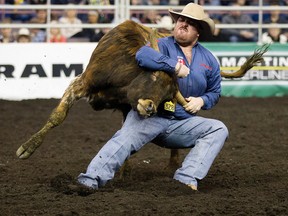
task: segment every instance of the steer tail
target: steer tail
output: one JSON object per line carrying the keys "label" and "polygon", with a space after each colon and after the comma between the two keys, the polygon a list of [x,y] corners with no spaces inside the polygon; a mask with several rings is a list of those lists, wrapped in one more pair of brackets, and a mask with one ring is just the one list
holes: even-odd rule
{"label": "steer tail", "polygon": [[53,128],[61,124],[65,119],[68,113],[69,109],[73,106],[74,102],[85,96],[85,90],[83,87],[82,79],[80,75],[73,80],[65,91],[58,105],[52,112],[48,120],[45,125],[26,142],[20,146],[16,152],[17,157],[21,158],[22,159],[26,159],[30,157],[33,153],[42,143],[47,133]]}
{"label": "steer tail", "polygon": [[225,72],[221,71],[221,76],[227,78],[239,78],[244,76],[248,70],[249,70],[253,67],[258,63],[261,63],[263,60],[263,56],[268,50],[270,46],[270,44],[264,44],[259,48],[254,51],[254,54],[251,55],[241,67],[239,70],[231,73],[232,72]]}

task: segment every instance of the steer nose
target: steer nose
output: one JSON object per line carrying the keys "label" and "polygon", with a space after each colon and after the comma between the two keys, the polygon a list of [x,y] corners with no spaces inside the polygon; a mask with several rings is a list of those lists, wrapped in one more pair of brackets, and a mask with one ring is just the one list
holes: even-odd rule
{"label": "steer nose", "polygon": [[146,106],[146,111],[149,112],[153,111],[154,106],[152,102],[151,101],[147,107]]}

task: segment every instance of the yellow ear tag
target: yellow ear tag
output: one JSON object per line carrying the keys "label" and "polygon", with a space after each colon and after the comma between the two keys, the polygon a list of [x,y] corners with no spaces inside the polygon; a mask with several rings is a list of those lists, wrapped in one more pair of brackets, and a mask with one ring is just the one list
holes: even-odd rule
{"label": "yellow ear tag", "polygon": [[164,110],[172,112],[175,112],[175,105],[172,101],[168,101],[164,103]]}

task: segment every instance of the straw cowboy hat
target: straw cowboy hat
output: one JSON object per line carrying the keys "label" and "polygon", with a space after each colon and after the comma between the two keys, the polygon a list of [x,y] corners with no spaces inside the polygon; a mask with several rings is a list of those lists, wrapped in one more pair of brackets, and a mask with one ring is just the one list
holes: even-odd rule
{"label": "straw cowboy hat", "polygon": [[202,33],[204,35],[210,34],[208,35],[213,35],[215,28],[215,24],[213,20],[209,18],[209,16],[205,14],[205,13],[202,6],[199,5],[194,3],[190,3],[186,5],[182,11],[183,12],[176,12],[170,9],[169,11],[170,15],[173,19],[176,22],[180,15],[191,19],[196,21],[199,25],[200,29],[199,29],[200,37]]}

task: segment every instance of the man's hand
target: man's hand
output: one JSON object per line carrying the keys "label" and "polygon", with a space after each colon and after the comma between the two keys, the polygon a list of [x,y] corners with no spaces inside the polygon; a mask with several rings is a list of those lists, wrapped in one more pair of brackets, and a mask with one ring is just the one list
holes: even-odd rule
{"label": "man's hand", "polygon": [[188,76],[190,72],[190,70],[187,66],[182,64],[179,62],[178,62],[175,67],[175,72],[177,76],[183,78]]}
{"label": "man's hand", "polygon": [[200,97],[188,97],[190,98],[185,98],[188,103],[187,104],[183,106],[186,111],[190,113],[197,113],[201,109],[204,104],[204,102],[202,98]]}

